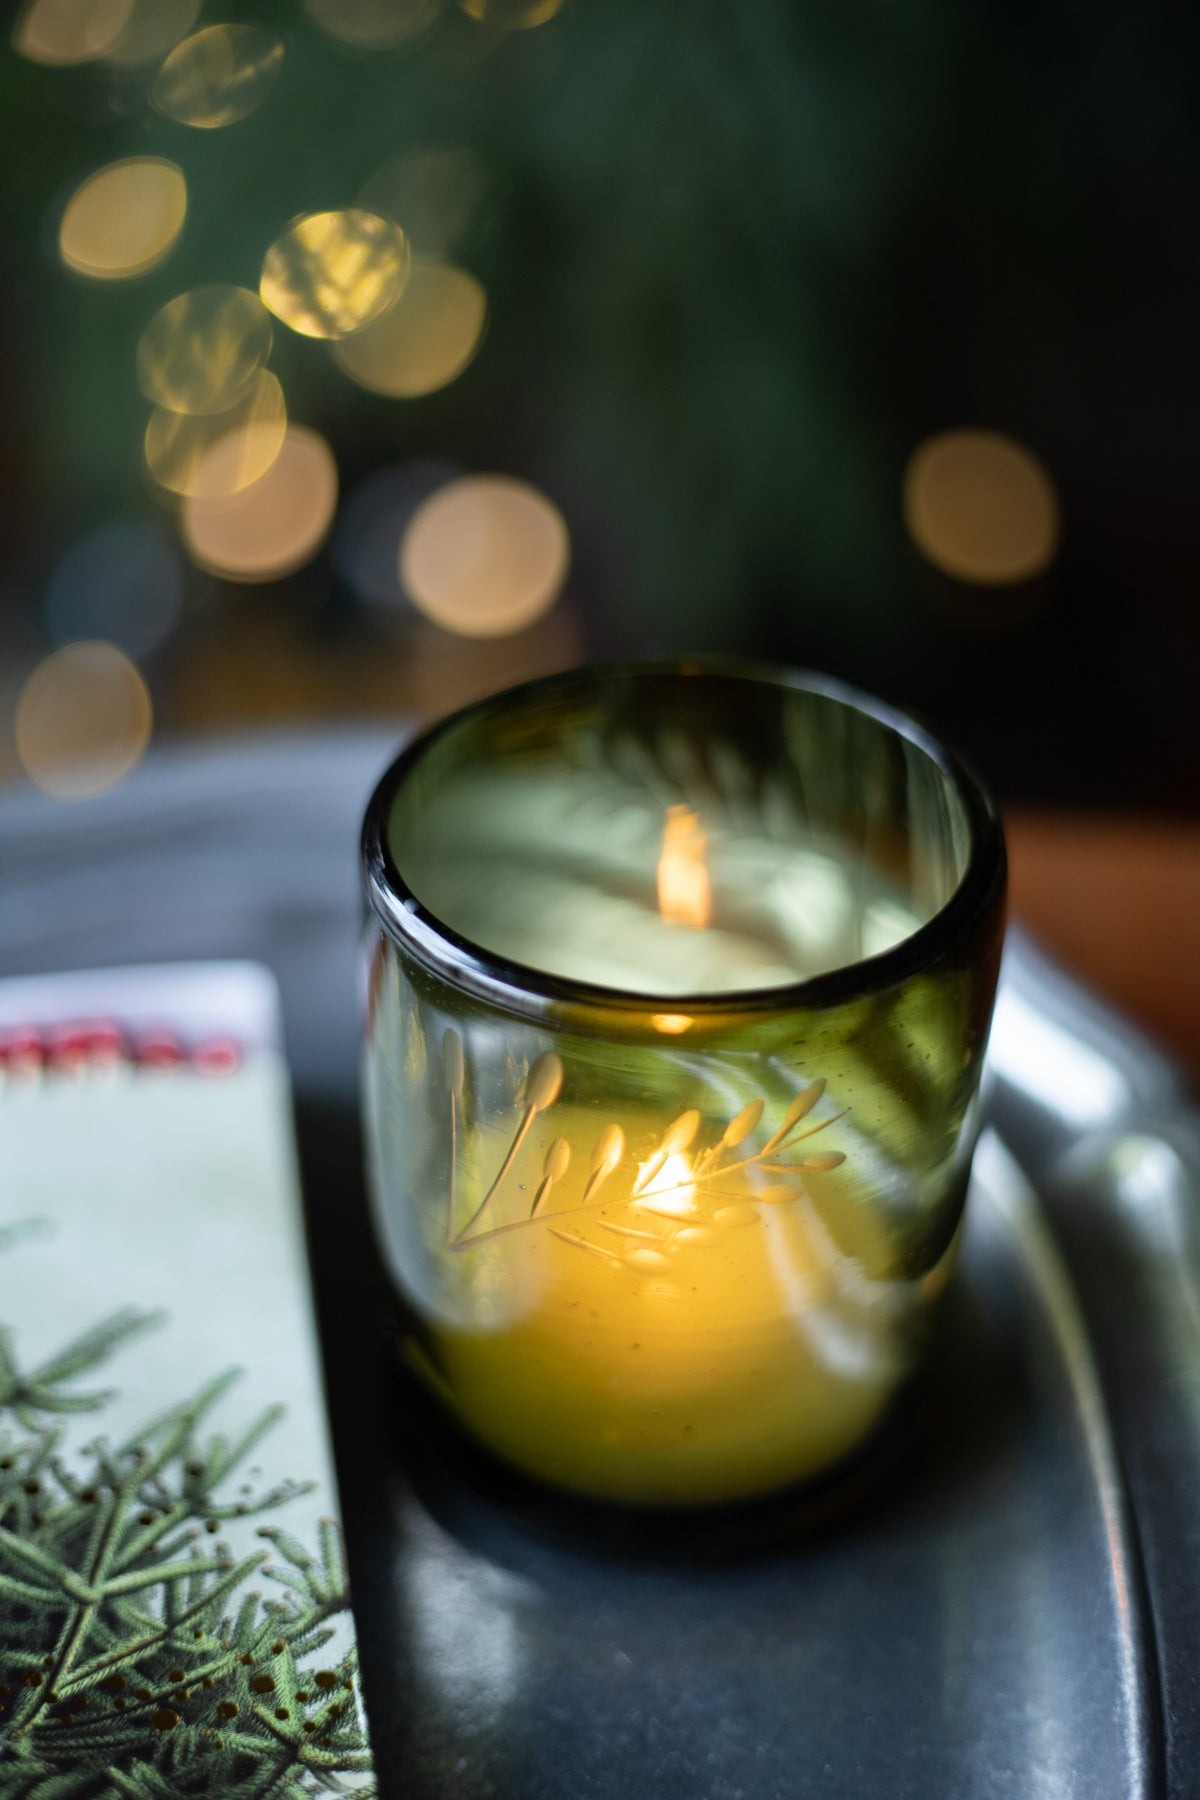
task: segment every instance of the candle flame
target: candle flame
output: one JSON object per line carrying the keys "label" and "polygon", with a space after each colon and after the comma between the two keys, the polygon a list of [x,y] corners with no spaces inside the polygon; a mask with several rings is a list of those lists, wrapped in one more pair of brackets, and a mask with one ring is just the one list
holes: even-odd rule
{"label": "candle flame", "polygon": [[662,848],[657,869],[658,909],[665,920],[701,929],[708,925],[711,915],[711,887],[705,858],[706,839],[695,811],[685,804],[669,806],[665,817]]}

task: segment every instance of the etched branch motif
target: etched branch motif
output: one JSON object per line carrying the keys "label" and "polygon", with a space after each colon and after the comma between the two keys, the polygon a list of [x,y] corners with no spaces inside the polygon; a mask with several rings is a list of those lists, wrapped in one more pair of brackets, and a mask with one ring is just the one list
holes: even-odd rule
{"label": "etched branch motif", "polygon": [[[554,1138],[545,1154],[532,1202],[524,1216],[497,1224],[484,1221],[508,1185],[522,1147],[537,1116],[553,1108],[563,1089],[564,1066],[556,1052],[546,1051],[532,1063],[514,1098],[522,1112],[495,1176],[465,1225],[455,1230],[458,1109],[463,1085],[462,1046],[456,1034],[448,1031],[445,1055],[452,1119],[448,1245],[457,1252],[510,1233],[544,1225],[555,1238],[587,1254],[650,1273],[668,1268],[673,1247],[708,1248],[720,1243],[723,1230],[758,1224],[762,1207],[806,1200],[805,1175],[833,1170],[846,1160],[843,1151],[811,1149],[797,1156],[800,1147],[844,1117],[844,1111],[814,1123],[806,1123],[826,1091],[824,1079],[811,1081],[793,1097],[778,1128],[757,1150],[746,1147],[763,1120],[765,1101],[759,1096],[742,1107],[711,1145],[698,1145],[703,1120],[698,1109],[687,1109],[667,1127],[648,1158],[637,1166],[630,1185],[629,1204],[642,1217],[637,1225],[599,1219],[598,1228],[619,1240],[618,1248],[590,1240],[562,1223],[593,1214],[611,1198],[610,1179],[627,1159],[627,1139],[619,1123],[606,1123],[592,1149],[581,1201],[564,1207],[548,1204],[572,1165],[573,1149],[564,1136]],[[751,1170],[771,1179],[756,1187],[745,1178]]]}
{"label": "etched branch motif", "polygon": [[[562,1087],[563,1065],[557,1054],[549,1050],[535,1060],[517,1090],[516,1103],[523,1108],[522,1116],[500,1167],[491,1185],[465,1225],[452,1240],[454,1248],[461,1247],[485,1213],[503,1184],[537,1115],[549,1109],[557,1099]],[[551,1181],[560,1177],[567,1164],[563,1162],[558,1176],[552,1176],[547,1167],[546,1178]]]}

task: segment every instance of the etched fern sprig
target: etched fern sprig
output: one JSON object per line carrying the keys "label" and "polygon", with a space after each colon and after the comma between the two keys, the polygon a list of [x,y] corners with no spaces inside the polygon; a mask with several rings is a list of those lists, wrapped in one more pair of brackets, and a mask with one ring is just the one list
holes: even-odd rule
{"label": "etched fern sprig", "polygon": [[[630,1197],[644,1213],[661,1216],[680,1228],[677,1210],[660,1204],[686,1190],[709,1199],[774,1204],[802,1198],[805,1174],[830,1171],[846,1160],[843,1151],[811,1151],[796,1160],[782,1160],[810,1138],[828,1129],[846,1115],[843,1111],[801,1129],[825,1094],[826,1081],[816,1078],[793,1096],[780,1125],[758,1150],[737,1154],[760,1126],[766,1105],[760,1096],[744,1105],[710,1146],[693,1149],[702,1124],[700,1110],[690,1107],[670,1124],[634,1177]],[[564,1080],[561,1060],[551,1051],[536,1059],[516,1098],[525,1109],[498,1171],[484,1197],[465,1226],[449,1240],[456,1252],[542,1223],[553,1235],[594,1255],[620,1261],[615,1253],[561,1229],[561,1221],[587,1214],[607,1200],[604,1185],[626,1157],[626,1139],[621,1127],[613,1122],[604,1127],[593,1151],[582,1200],[573,1206],[549,1209],[543,1204],[569,1168],[572,1154],[568,1142],[560,1136],[551,1143],[528,1215],[480,1230],[478,1224],[501,1190],[537,1112],[548,1110],[558,1098]],[[780,1178],[753,1191],[721,1186],[723,1181],[750,1168]],[[662,1177],[671,1159],[691,1151],[686,1177],[664,1184]],[[662,1232],[639,1233],[635,1227],[610,1227],[627,1237],[661,1243]],[[692,1227],[691,1243],[699,1244],[698,1227]]]}

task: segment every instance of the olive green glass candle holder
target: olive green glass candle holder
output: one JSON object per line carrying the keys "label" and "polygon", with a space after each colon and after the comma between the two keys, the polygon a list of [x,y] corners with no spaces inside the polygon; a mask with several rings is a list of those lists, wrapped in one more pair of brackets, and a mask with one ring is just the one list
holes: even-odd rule
{"label": "olive green glass candle holder", "polygon": [[958,1241],[1002,940],[1006,856],[996,810],[973,776],[921,727],[873,700],[822,677],[705,665],[580,670],[499,695],[440,724],[405,750],[373,795],[364,829],[369,974],[364,1099],[373,1211],[381,1252],[405,1308],[407,1356],[461,1427],[523,1473],[594,1498],[670,1507],[734,1501],[827,1475],[871,1438],[920,1364]]}

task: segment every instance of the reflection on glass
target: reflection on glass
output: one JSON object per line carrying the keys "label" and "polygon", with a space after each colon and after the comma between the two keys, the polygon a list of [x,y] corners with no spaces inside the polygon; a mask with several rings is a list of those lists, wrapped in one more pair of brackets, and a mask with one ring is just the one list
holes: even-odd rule
{"label": "reflection on glass", "polygon": [[405,289],[397,302],[370,325],[335,344],[334,354],[341,367],[364,388],[390,397],[413,398],[432,393],[454,381],[471,362],[483,339],[487,314],[486,295],[478,280],[455,265],[417,258],[413,262]]}
{"label": "reflection on glass", "polygon": [[245,394],[231,407],[217,414],[187,414],[156,407],[147,425],[144,442],[145,461],[151,475],[160,486],[175,493],[210,498],[231,495],[262,477],[280,452],[287,426],[287,413],[282,388],[271,371],[260,369]]}
{"label": "reflection on glass", "polygon": [[115,785],[136,765],[149,739],[152,723],[151,699],[139,671],[117,647],[101,641],[82,641],[55,652],[38,665],[24,685],[17,704],[15,730],[17,754],[28,776],[47,793],[63,801],[89,798]]}
{"label": "reflection on glass", "polygon": [[399,298],[409,274],[410,250],[401,227],[363,209],[308,214],[298,220],[270,247],[264,260],[259,291],[266,306],[297,333],[318,338],[337,338],[365,327]]}
{"label": "reflection on glass", "polygon": [[187,189],[183,172],[175,163],[160,157],[145,156],[110,163],[85,179],[69,200],[59,225],[59,247],[64,264],[81,274],[100,280],[128,279],[147,272],[163,260],[175,244],[187,215]]}
{"label": "reflection on glass", "polygon": [[134,0],[29,0],[20,13],[12,35],[13,48],[28,60],[50,66],[68,66],[88,62],[106,56],[117,44],[130,21]]}
{"label": "reflection on glass", "polygon": [[400,554],[400,576],[415,605],[439,626],[464,636],[501,636],[528,627],[552,606],[565,580],[570,554],[569,534],[561,513],[532,485],[503,475],[463,477],[447,484],[421,506],[406,531]]}
{"label": "reflection on glass", "polygon": [[152,102],[159,111],[175,121],[200,129],[216,129],[243,120],[265,100],[278,74],[284,54],[283,40],[275,33],[255,24],[218,24],[203,29],[179,44],[164,61],[152,87]]}
{"label": "reflection on glass", "polygon": [[223,412],[244,394],[269,356],[273,337],[270,318],[259,297],[243,287],[209,285],[177,296],[155,314],[143,333],[137,349],[137,372],[140,389],[156,404],[175,412],[203,414]]}
{"label": "reflection on glass", "polygon": [[338,487],[336,462],[323,436],[304,427],[290,426],[271,466],[259,480],[228,499],[212,499],[193,494],[184,503],[181,530],[188,553],[197,565],[224,578],[242,582],[267,582],[295,572],[315,555],[329,531],[336,507]]}
{"label": "reflection on glass", "polygon": [[305,12],[319,28],[340,43],[359,50],[376,50],[392,48],[412,41],[429,29],[442,9],[443,0],[303,0]]}
{"label": "reflection on glass", "polygon": [[1049,566],[1057,551],[1060,532],[1058,503],[1053,481],[1034,454],[1006,435],[986,430],[955,430],[928,439],[912,455],[905,475],[903,502],[906,527],[918,549],[937,569],[958,580],[983,585],[1000,585],[1029,580]]}

